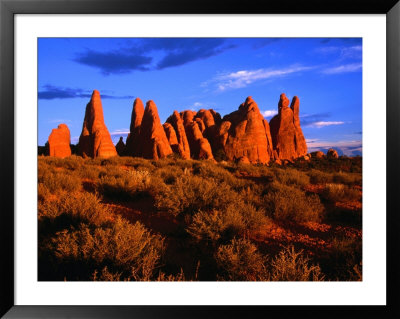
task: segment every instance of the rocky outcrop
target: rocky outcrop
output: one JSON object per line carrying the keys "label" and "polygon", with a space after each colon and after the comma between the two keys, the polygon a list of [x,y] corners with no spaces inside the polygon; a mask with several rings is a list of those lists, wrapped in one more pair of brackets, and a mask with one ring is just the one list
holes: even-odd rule
{"label": "rocky outcrop", "polygon": [[307,154],[307,145],[300,126],[299,111],[299,99],[295,96],[292,101],[290,108],[289,105],[289,100],[283,92],[278,103],[278,114],[272,118],[269,124],[273,146],[276,158],[284,160],[292,160]]}
{"label": "rocky outcrop", "polygon": [[262,115],[255,101],[249,96],[245,102],[240,105],[238,110],[224,117],[222,123],[218,129],[215,144],[217,148],[222,147],[228,160],[233,161],[237,161],[244,157],[251,163],[268,163],[273,157],[273,153],[272,142],[270,134],[269,125]]}
{"label": "rocky outcrop", "polygon": [[332,148],[330,148],[327,152],[327,158],[335,159],[339,158],[339,156],[336,150]]}
{"label": "rocky outcrop", "polygon": [[123,141],[123,137],[120,137],[120,138],[117,144],[116,145],[116,150],[119,156],[125,156],[126,154],[126,146],[124,142]]}
{"label": "rocky outcrop", "polygon": [[[169,124],[173,127],[176,137],[178,146],[177,147],[177,151],[173,149],[175,153],[177,153],[184,159],[190,159],[190,148],[185,129],[184,122],[182,119],[180,114],[176,111],[174,111],[174,112],[167,120],[167,124]],[[188,119],[186,116],[186,120],[188,121]]]}
{"label": "rocky outcrop", "polygon": [[312,152],[311,155],[313,158],[320,158],[318,159],[323,158],[325,157],[325,154],[321,151],[315,151],[317,152]]}
{"label": "rocky outcrop", "polygon": [[172,154],[172,150],[169,142],[164,130],[164,128],[161,124],[157,108],[154,102],[151,100],[146,103],[146,106],[140,126],[140,132],[138,136],[136,154],[138,156],[150,159],[160,159]]}
{"label": "rocky outcrop", "polygon": [[192,158],[197,159],[214,159],[210,143],[202,134],[198,124],[195,120],[191,122],[185,128],[186,133],[190,148],[190,154]]}
{"label": "rocky outcrop", "polygon": [[46,144],[46,151],[47,155],[62,158],[67,157],[71,155],[70,140],[70,132],[68,126],[65,124],[60,124],[57,128],[52,130],[51,134],[49,136],[48,141]]}
{"label": "rocky outcrop", "polygon": [[116,156],[117,154],[114,144],[112,142],[110,134],[105,124],[104,120],[103,111],[100,94],[97,90],[94,90],[92,94],[90,102],[86,106],[85,116],[81,135],[79,139],[78,152],[82,157],[107,157]]}
{"label": "rocky outcrop", "polygon": [[126,151],[127,155],[132,156],[139,156],[140,151],[139,148],[140,141],[139,137],[140,133],[140,129],[144,113],[144,108],[143,103],[140,98],[136,98],[134,102],[132,111],[131,115],[130,132],[128,135],[126,142]]}

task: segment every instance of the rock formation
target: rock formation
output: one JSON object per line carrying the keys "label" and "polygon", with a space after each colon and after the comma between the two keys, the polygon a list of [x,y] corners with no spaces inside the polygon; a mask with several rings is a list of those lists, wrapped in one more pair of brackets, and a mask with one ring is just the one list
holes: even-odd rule
{"label": "rock formation", "polygon": [[124,142],[123,141],[123,137],[120,137],[120,138],[117,144],[116,145],[116,150],[119,156],[125,156],[126,154],[126,146]]}
{"label": "rock formation", "polygon": [[68,126],[65,124],[60,124],[57,129],[53,129],[50,135],[46,144],[46,151],[47,155],[62,158],[67,157],[71,155],[70,140],[70,132]]}
{"label": "rock formation", "polygon": [[146,103],[146,107],[144,111],[142,120],[140,126],[139,134],[137,140],[137,147],[136,152],[137,156],[138,156],[150,159],[160,159],[172,154],[172,150],[169,142],[163,127],[161,124],[157,108],[154,102],[151,100]]}
{"label": "rock formation", "polygon": [[[190,159],[190,148],[185,129],[184,122],[182,119],[180,114],[176,111],[174,111],[174,113],[167,119],[167,123],[169,123],[172,127],[173,128],[176,135],[177,141],[178,147],[177,145],[177,150],[174,150],[174,152],[179,154],[183,159]],[[172,145],[170,141],[171,147]]]}
{"label": "rock formation", "polygon": [[312,152],[311,155],[313,158],[324,158],[325,156],[325,154],[321,151],[315,151],[317,152]]}
{"label": "rock formation", "polygon": [[185,128],[186,133],[190,148],[190,154],[192,158],[197,159],[213,159],[213,155],[210,143],[202,134],[197,121],[193,121],[188,124]]}
{"label": "rock formation", "polygon": [[270,128],[273,146],[275,152],[275,157],[280,159],[291,160],[303,156],[307,154],[307,145],[300,126],[299,111],[299,99],[295,96],[292,101],[290,108],[289,105],[289,100],[283,92],[278,103],[278,114],[271,119],[270,123]]}
{"label": "rock formation", "polygon": [[222,147],[228,160],[233,161],[242,161],[253,163],[268,163],[273,156],[273,151],[269,125],[262,115],[255,101],[249,96],[245,102],[240,105],[238,110],[225,116],[220,126],[217,131],[216,141],[213,143],[216,148]]}
{"label": "rock formation", "polygon": [[130,132],[128,135],[126,142],[126,151],[127,155],[132,156],[139,156],[140,151],[139,146],[140,139],[139,138],[140,133],[140,129],[144,113],[144,108],[143,103],[140,98],[136,98],[134,102],[131,117]]}
{"label": "rock formation", "polygon": [[97,90],[94,90],[92,94],[90,102],[87,104],[86,109],[82,132],[79,139],[78,153],[84,157],[107,157],[116,156],[117,154],[114,144],[112,142],[110,134],[104,122],[103,112],[100,94]]}
{"label": "rock formation", "polygon": [[327,158],[330,158],[335,159],[339,158],[339,156],[336,150],[332,148],[330,148],[327,152]]}

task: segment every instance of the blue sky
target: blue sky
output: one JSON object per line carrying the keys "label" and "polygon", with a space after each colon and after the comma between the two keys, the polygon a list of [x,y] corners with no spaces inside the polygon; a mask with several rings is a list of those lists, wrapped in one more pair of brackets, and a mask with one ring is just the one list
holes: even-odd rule
{"label": "blue sky", "polygon": [[361,154],[362,124],[362,38],[144,38],[39,38],[38,46],[38,145],[44,145],[52,129],[61,123],[67,124],[71,132],[72,143],[77,143],[81,130],[86,106],[94,89],[100,90],[106,124],[116,144],[121,135],[125,139],[129,129],[133,101],[138,96],[145,102],[151,99],[156,103],[162,123],[175,110],[213,108],[223,116],[237,109],[247,96],[252,96],[268,121],[276,113],[280,94],[285,93],[290,99],[295,95],[299,96],[301,124],[310,151],[334,147],[348,155]]}

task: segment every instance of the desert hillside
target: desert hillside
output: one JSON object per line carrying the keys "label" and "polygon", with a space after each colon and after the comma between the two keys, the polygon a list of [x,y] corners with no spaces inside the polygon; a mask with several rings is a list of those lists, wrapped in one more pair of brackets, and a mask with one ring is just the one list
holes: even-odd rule
{"label": "desert hillside", "polygon": [[[162,280],[198,280],[202,281],[229,280],[241,281],[324,280],[354,281],[362,279],[362,216],[362,157],[346,157],[332,158],[314,156],[310,159],[299,158],[282,165],[245,164],[241,162],[183,159],[173,152],[167,156],[156,160],[135,157],[85,158],[73,155],[65,158],[38,156],[39,280]],[[102,144],[104,152],[115,152],[106,144]],[[175,124],[173,116],[167,123]]]}

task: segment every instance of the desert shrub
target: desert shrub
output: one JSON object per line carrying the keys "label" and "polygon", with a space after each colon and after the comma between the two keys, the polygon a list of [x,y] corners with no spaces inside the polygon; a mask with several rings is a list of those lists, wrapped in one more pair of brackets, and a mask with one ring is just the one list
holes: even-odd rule
{"label": "desert shrub", "polygon": [[188,233],[196,239],[206,241],[210,243],[215,244],[220,241],[225,242],[230,240],[237,236],[243,235],[247,232],[255,229],[268,222],[268,218],[265,215],[264,211],[258,210],[253,206],[239,201],[238,203],[229,205],[224,209],[217,210],[210,212],[205,212],[201,211],[194,215],[192,223],[188,228]]}
{"label": "desert shrub", "polygon": [[275,183],[274,183],[272,189],[265,195],[264,200],[267,213],[271,214],[274,219],[281,220],[293,221],[298,223],[302,222],[315,221],[317,222],[321,220],[324,209],[323,205],[322,205],[318,196],[314,194],[308,195],[303,191],[297,188]]}
{"label": "desert shrub", "polygon": [[76,170],[80,167],[84,165],[84,160],[82,157],[74,155],[71,155],[71,156],[64,159],[63,167],[70,170]]}
{"label": "desert shrub", "polygon": [[39,183],[38,186],[38,200],[39,202],[44,201],[47,199],[48,199],[51,194],[49,190],[43,183]]}
{"label": "desert shrub", "polygon": [[239,281],[247,281],[268,280],[268,276],[264,262],[264,258],[258,251],[256,246],[246,239],[233,239],[230,244],[220,246],[215,254],[215,258],[219,269],[218,276],[217,275],[218,280]]}
{"label": "desert shrub", "polygon": [[331,249],[321,259],[321,266],[325,273],[326,273],[330,276],[332,280],[351,281],[357,281],[362,280],[362,243],[361,239],[347,236],[335,236],[331,243]]}
{"label": "desert shrub", "polygon": [[112,219],[112,215],[108,208],[101,203],[99,198],[95,194],[89,193],[73,193],[63,192],[54,200],[50,200],[42,202],[39,202],[38,209],[38,214],[39,222],[43,224],[43,229],[51,223],[57,223],[59,227],[66,228],[72,225],[78,225],[81,223],[93,224],[98,226],[108,222]]}
{"label": "desert shrub", "polygon": [[129,200],[141,194],[149,188],[150,182],[150,175],[147,171],[133,170],[126,171],[122,170],[119,170],[118,175],[106,175],[101,177],[99,182],[97,185],[98,191],[105,196],[111,198],[122,200]]}
{"label": "desert shrub", "polygon": [[164,188],[159,193],[155,195],[155,205],[158,209],[167,211],[175,215],[182,213],[187,214],[194,214],[200,210],[209,211],[223,207],[226,207],[228,204],[236,202],[238,198],[237,194],[225,183],[219,183],[213,179],[204,179],[197,176],[183,175],[176,179],[175,183]]}
{"label": "desert shrub", "polygon": [[205,178],[212,178],[220,182],[224,182],[230,186],[235,189],[239,189],[243,187],[246,183],[246,182],[237,178],[232,174],[225,169],[213,163],[209,162],[201,162],[193,164],[193,174]]}
{"label": "desert shrub", "polygon": [[308,174],[310,178],[310,182],[313,184],[324,184],[332,182],[332,174],[320,171],[321,170],[312,169]]}
{"label": "desert shrub", "polygon": [[94,165],[83,165],[79,167],[78,167],[75,172],[80,178],[85,179],[96,181],[99,177],[101,175],[105,175],[106,170],[102,167]]}
{"label": "desert shrub", "polygon": [[64,276],[68,279],[72,280],[77,277],[81,280],[93,279],[93,274],[100,270],[104,280],[119,280],[123,278],[126,280],[151,280],[155,276],[156,268],[160,259],[163,249],[163,240],[160,236],[153,235],[141,224],[137,222],[133,225],[118,217],[114,222],[105,227],[100,228],[98,227],[93,228],[86,225],[82,224],[76,229],[64,230],[56,234],[50,241],[47,248],[52,254],[60,268],[65,269]]}
{"label": "desert shrub", "polygon": [[328,183],[330,184],[326,184],[322,194],[323,197],[330,201],[335,202],[341,202],[348,201],[359,200],[361,196],[359,191],[351,187],[341,184],[332,184]]}
{"label": "desert shrub", "polygon": [[157,169],[154,173],[162,179],[165,183],[166,184],[174,184],[179,176],[183,174],[183,173],[182,169],[176,166],[167,166],[169,167],[164,167]]}
{"label": "desert shrub", "polygon": [[324,277],[319,266],[310,264],[310,259],[303,256],[303,251],[296,252],[293,246],[289,246],[279,252],[277,256],[271,261],[270,268],[270,281],[323,281]]}
{"label": "desert shrub", "polygon": [[71,192],[79,190],[81,187],[81,179],[77,176],[68,172],[60,170],[43,170],[39,168],[38,177],[38,184],[43,183],[50,193],[54,194],[60,191],[66,191]]}
{"label": "desert shrub", "polygon": [[235,236],[243,233],[246,227],[242,216],[237,210],[230,209],[225,212],[218,211],[206,212],[201,211],[194,215],[192,224],[188,228],[188,233],[197,240],[200,240],[215,244],[222,239],[224,241],[227,239],[231,239]]}
{"label": "desert shrub", "polygon": [[298,186],[303,187],[309,184],[310,182],[310,177],[306,174],[305,173],[295,169],[289,168],[282,169],[278,168],[277,169],[273,169],[273,172],[275,176],[276,180],[283,184],[288,185],[294,185]]}
{"label": "desert shrub", "polygon": [[362,175],[360,174],[355,173],[351,173],[337,172],[339,173],[334,173],[333,176],[332,180],[334,183],[350,185],[361,185],[362,181]]}

